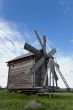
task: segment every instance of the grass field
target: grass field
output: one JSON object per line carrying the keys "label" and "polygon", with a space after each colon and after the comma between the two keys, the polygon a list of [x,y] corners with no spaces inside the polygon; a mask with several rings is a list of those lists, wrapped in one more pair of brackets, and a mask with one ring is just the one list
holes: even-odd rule
{"label": "grass field", "polygon": [[[50,100],[49,96],[28,96],[24,94],[16,93],[9,93],[3,90],[0,90],[0,110],[73,110],[73,93],[57,93],[54,99],[54,97],[53,96]],[[25,108],[25,107],[30,101],[34,101],[32,100],[38,101],[36,102],[42,103],[42,106],[38,108],[33,108],[35,109],[31,108]]]}

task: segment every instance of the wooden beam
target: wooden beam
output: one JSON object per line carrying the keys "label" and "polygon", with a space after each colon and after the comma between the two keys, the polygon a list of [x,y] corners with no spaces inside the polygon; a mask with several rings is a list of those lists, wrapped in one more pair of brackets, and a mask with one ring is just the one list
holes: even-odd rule
{"label": "wooden beam", "polygon": [[55,48],[53,49],[48,53],[48,57],[52,57],[56,52],[56,49]]}
{"label": "wooden beam", "polygon": [[41,57],[42,53],[42,52],[30,45],[26,43],[25,42],[24,49],[25,49],[34,54],[40,57]]}
{"label": "wooden beam", "polygon": [[46,52],[46,37],[47,36],[43,35],[43,47]]}
{"label": "wooden beam", "polygon": [[43,49],[43,44],[39,36],[37,31],[35,31],[35,33],[37,37],[37,38],[39,41],[42,47],[44,55],[47,56],[47,54],[44,48]]}
{"label": "wooden beam", "polygon": [[45,59],[50,57],[55,53],[55,49],[53,49],[48,53],[48,57],[46,56],[44,56],[38,61],[36,63],[32,68],[32,72],[36,72],[45,62]]}
{"label": "wooden beam", "polygon": [[48,63],[47,61],[47,69],[44,79],[43,83],[43,87],[45,87],[48,76],[48,69],[50,69],[51,61],[51,60],[50,58]]}
{"label": "wooden beam", "polygon": [[55,80],[58,80],[58,77],[55,70],[55,67],[52,61],[51,62],[51,71]]}
{"label": "wooden beam", "polygon": [[70,90],[70,88],[68,84],[60,70],[59,65],[57,63],[56,64],[54,60],[52,60],[56,68],[56,69],[58,72],[61,78],[65,85],[67,90]]}
{"label": "wooden beam", "polygon": [[45,57],[43,56],[40,60],[35,63],[37,64],[33,64],[35,65],[31,68],[32,72],[36,72],[44,63],[45,61]]}
{"label": "wooden beam", "polygon": [[[44,80],[44,78],[46,74],[46,72],[48,72],[47,66],[47,62],[45,62],[42,66],[42,84],[43,86],[43,81],[45,84],[45,87],[49,86],[48,85],[48,76],[47,74],[46,79],[45,83]],[[43,35],[43,47],[46,52],[46,37],[47,36]]]}
{"label": "wooden beam", "polygon": [[56,69],[58,72],[61,78],[65,85],[67,89],[71,89],[70,88],[68,84],[60,70],[58,64],[53,61],[55,65]]}
{"label": "wooden beam", "polygon": [[37,37],[37,38],[39,41],[42,47],[43,47],[42,41],[41,40],[37,31],[36,30],[34,31]]}

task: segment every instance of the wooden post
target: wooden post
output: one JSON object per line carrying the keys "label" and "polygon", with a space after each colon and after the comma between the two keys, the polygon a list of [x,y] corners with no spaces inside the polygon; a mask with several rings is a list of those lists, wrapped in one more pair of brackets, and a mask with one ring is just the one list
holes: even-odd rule
{"label": "wooden post", "polygon": [[[35,86],[35,72],[33,72],[33,89]],[[33,60],[33,67],[35,63],[35,57]]]}
{"label": "wooden post", "polygon": [[50,74],[49,78],[50,82],[49,80],[50,84],[49,84],[51,87],[51,64],[50,67],[50,71],[49,75]]}
{"label": "wooden post", "polygon": [[46,52],[46,37],[47,36],[43,35],[43,47]]}
{"label": "wooden post", "polygon": [[[39,41],[42,47],[42,49],[45,57],[46,55],[47,57],[47,54],[44,47],[42,42],[39,36],[37,31],[35,31],[35,33],[37,37],[37,38]],[[46,48],[46,41],[45,43],[46,39],[45,41],[46,37],[44,35],[43,38],[45,40],[43,40]]]}
{"label": "wooden post", "polygon": [[[43,80],[41,81],[45,82],[44,81],[45,76],[47,71],[48,73],[47,68],[47,62],[45,62],[42,67],[42,72],[43,70],[42,76]],[[43,35],[43,47],[46,52],[46,37],[47,36]],[[45,85],[46,87],[48,84],[48,75],[47,73]]]}
{"label": "wooden post", "polygon": [[54,86],[54,65],[52,63],[53,68],[52,69],[53,75],[52,73],[53,79],[53,88]]}
{"label": "wooden post", "polygon": [[55,80],[56,84],[56,87],[58,87],[57,80]]}

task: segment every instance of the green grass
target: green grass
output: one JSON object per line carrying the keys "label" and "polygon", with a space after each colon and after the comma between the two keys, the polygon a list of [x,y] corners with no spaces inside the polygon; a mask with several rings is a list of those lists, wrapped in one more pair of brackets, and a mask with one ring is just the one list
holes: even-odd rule
{"label": "green grass", "polygon": [[[0,110],[73,110],[73,93],[57,93],[54,99],[54,97],[53,96],[50,100],[49,96],[28,96],[24,94],[16,93],[9,93],[3,90],[0,90]],[[32,109],[31,108],[25,109],[25,105],[29,103],[31,101],[33,101],[34,100],[38,102],[41,102],[42,104],[42,106],[40,108]]]}

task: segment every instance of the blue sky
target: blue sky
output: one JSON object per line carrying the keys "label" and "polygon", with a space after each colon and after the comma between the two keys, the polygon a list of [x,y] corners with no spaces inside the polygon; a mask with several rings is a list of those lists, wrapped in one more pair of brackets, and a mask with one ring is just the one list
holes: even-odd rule
{"label": "blue sky", "polygon": [[[39,48],[39,43],[38,43],[38,47],[36,42],[38,42],[35,35],[34,32],[35,28],[39,33],[42,40],[42,35],[45,34],[47,38],[47,42],[48,40],[52,45],[52,46],[57,48],[58,52],[57,53],[57,59],[60,65],[61,65],[61,69],[65,74],[67,80],[69,80],[69,84],[73,87],[73,83],[72,85],[73,79],[73,74],[72,76],[73,66],[73,0],[0,0],[0,62],[1,60],[0,69],[0,81],[2,86],[6,86],[7,80],[8,70],[5,62],[17,56],[25,53],[26,52],[23,48],[25,41],[29,42],[30,44],[37,46],[37,48]],[[3,66],[1,65],[4,65],[5,69],[3,72]],[[5,83],[4,81],[5,78]],[[67,76],[66,74],[67,72]],[[32,43],[33,41],[33,44]]]}
{"label": "blue sky", "polygon": [[72,53],[73,46],[71,41],[73,38],[73,30],[72,32],[73,26],[73,0],[45,0],[47,1],[43,0],[30,0],[32,1],[28,0],[7,0],[3,1],[4,3],[4,4],[2,12],[2,16],[5,20],[9,21],[14,22],[18,25],[21,25],[17,27],[19,27],[25,30],[23,27],[26,26],[28,30],[32,32],[36,29],[42,34],[45,33],[47,37],[47,39],[51,41],[56,47],[62,49],[62,51],[66,52],[67,54]]}

